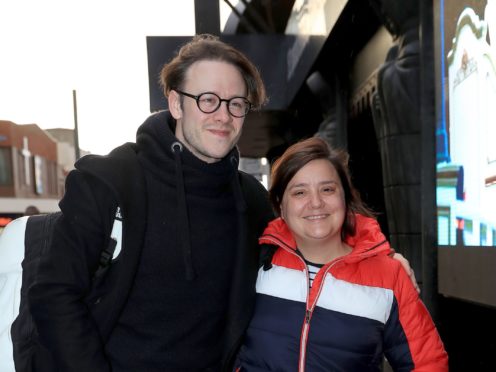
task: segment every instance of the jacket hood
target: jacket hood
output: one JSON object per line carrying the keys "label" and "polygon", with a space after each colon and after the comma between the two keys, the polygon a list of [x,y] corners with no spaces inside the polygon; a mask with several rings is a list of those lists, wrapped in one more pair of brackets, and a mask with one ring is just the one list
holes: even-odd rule
{"label": "jacket hood", "polygon": [[[355,262],[367,257],[381,254],[385,255],[392,252],[388,241],[380,229],[378,222],[373,218],[367,217],[359,214],[355,214],[356,222],[356,231],[354,236],[346,236],[345,243],[353,248],[352,253],[344,257],[344,262]],[[296,242],[289,228],[283,219],[279,217],[270,222],[266,228],[263,234],[259,239],[259,244],[266,244],[282,246],[292,249],[296,251],[297,247]]]}

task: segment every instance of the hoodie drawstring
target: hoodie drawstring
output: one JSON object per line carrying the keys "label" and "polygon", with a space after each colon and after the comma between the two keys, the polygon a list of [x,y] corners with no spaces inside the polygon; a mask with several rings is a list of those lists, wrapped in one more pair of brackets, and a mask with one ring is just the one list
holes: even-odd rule
{"label": "hoodie drawstring", "polygon": [[[232,177],[231,185],[233,190],[235,201],[236,209],[237,211],[242,213],[246,211],[247,210],[247,206],[243,196],[243,191],[242,193],[238,172],[237,173],[236,171],[234,177]],[[235,168],[236,169],[238,169],[238,163],[236,157],[232,156],[230,159],[231,162]]]}
{"label": "hoodie drawstring", "polygon": [[186,275],[186,279],[191,282],[195,277],[195,273],[192,261],[192,251],[189,230],[189,219],[187,207],[183,173],[182,169],[181,156],[183,145],[179,142],[174,142],[171,147],[175,160],[175,166],[177,185],[177,198],[178,204],[177,203],[178,225],[180,237],[180,241],[185,265]]}

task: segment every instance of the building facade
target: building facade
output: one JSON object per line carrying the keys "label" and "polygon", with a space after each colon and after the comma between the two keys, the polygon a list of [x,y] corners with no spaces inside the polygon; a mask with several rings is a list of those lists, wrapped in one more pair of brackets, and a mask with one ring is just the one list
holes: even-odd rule
{"label": "building facade", "polygon": [[49,134],[35,124],[19,125],[13,122],[0,120],[0,228],[11,219],[23,215],[28,206],[34,206],[42,213],[58,211],[58,202],[63,193],[63,174],[58,162],[57,147],[57,141]]}

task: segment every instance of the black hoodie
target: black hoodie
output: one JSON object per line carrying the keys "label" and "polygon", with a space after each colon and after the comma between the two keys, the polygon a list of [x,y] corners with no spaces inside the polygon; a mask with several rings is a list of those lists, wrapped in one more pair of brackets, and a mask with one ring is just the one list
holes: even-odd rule
{"label": "black hoodie", "polygon": [[[107,156],[88,155],[82,158],[67,178],[65,195],[60,204],[63,215],[57,222],[49,254],[44,255],[40,263],[37,281],[29,291],[30,306],[42,344],[52,351],[60,370],[88,372],[131,371],[217,370],[222,361],[223,370],[228,370],[250,318],[254,300],[254,288],[258,267],[258,238],[269,220],[273,217],[266,192],[256,179],[236,170],[238,155],[235,149],[223,160],[214,164],[205,164],[184,148],[179,152],[173,152],[172,146],[177,140],[173,134],[173,120],[168,112],[161,112],[150,117],[138,130],[137,144],[126,144],[115,149]],[[92,273],[97,268],[102,248],[108,243],[111,225],[118,204],[121,208],[123,219],[122,250],[104,277],[92,282]],[[41,372],[53,369],[36,366]]]}
{"label": "black hoodie", "polygon": [[151,117],[139,128],[137,136],[138,158],[144,169],[148,202],[147,225],[145,240],[135,281],[125,308],[108,343],[108,353],[111,357],[114,372],[135,370],[158,371],[188,370],[193,371],[211,368],[220,362],[223,344],[222,340],[225,323],[235,249],[238,233],[236,204],[243,206],[243,199],[236,200],[241,194],[232,190],[240,188],[237,169],[239,156],[235,148],[223,160],[210,164],[200,160],[179,143],[172,132],[172,117],[166,112]]}

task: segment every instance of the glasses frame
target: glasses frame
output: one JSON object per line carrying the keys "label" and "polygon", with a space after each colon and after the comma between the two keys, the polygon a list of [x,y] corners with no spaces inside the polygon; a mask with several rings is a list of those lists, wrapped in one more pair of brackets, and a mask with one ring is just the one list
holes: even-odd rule
{"label": "glasses frame", "polygon": [[[195,100],[198,108],[202,112],[208,114],[216,112],[221,106],[222,102],[226,102],[226,106],[228,111],[231,116],[238,118],[242,118],[246,116],[251,109],[252,105],[250,101],[244,97],[239,96],[233,97],[229,99],[224,99],[215,93],[211,92],[203,92],[198,95],[194,95],[186,92],[173,89],[178,93],[184,96],[191,98]],[[211,111],[207,111],[203,110],[200,106],[200,99],[204,94],[208,94],[216,96],[219,100],[217,107]],[[233,114],[230,109],[230,102],[235,99],[240,99],[240,98],[244,100],[247,104],[247,108],[245,114],[241,116]]]}

